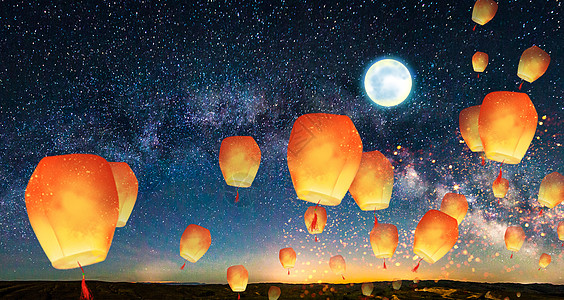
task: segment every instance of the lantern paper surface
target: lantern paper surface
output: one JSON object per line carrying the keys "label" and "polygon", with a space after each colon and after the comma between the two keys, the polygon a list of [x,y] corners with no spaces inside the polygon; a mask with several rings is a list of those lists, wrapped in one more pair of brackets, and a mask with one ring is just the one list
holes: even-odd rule
{"label": "lantern paper surface", "polygon": [[504,237],[506,246],[509,251],[511,251],[515,252],[519,251],[523,244],[525,239],[525,233],[521,226],[515,225],[517,226],[511,226],[506,229],[505,235]]}
{"label": "lantern paper surface", "polygon": [[564,241],[564,221],[561,221],[558,223],[557,232],[559,240]]}
{"label": "lantern paper surface", "polygon": [[466,198],[464,195],[453,193],[446,193],[442,200],[441,207],[441,211],[456,219],[459,226],[466,214],[468,209],[468,203]]}
{"label": "lantern paper surface", "polygon": [[289,248],[284,248],[279,251],[279,259],[284,269],[294,268],[294,267],[296,260],[296,253],[291,247]]}
{"label": "lantern paper surface", "polygon": [[104,260],[111,245],[119,214],[119,203],[116,185],[110,164],[100,156],[88,154],[71,154],[42,158],[32,175],[27,186],[25,194],[26,206],[31,225],[44,251],[55,269],[64,269],[79,268],[77,261],[83,266],[90,265]]}
{"label": "lantern paper surface", "polygon": [[233,292],[241,292],[245,291],[248,281],[248,272],[243,265],[237,265],[227,268],[227,280],[229,285]]}
{"label": "lantern paper surface", "polygon": [[472,152],[477,152],[484,151],[478,128],[478,122],[480,111],[480,105],[476,105],[462,110],[459,115],[459,128],[462,136],[465,142]]}
{"label": "lantern paper surface", "polygon": [[232,136],[224,139],[221,144],[219,155],[219,163],[224,179],[229,186],[240,187],[250,187],[258,171],[261,159],[261,151],[254,139],[249,136]]}
{"label": "lantern paper surface", "polygon": [[[327,222],[327,218],[326,209],[322,207],[317,206],[309,206],[304,215],[305,224],[307,229],[310,234],[315,234],[322,233]],[[317,214],[317,218],[315,217]]]}
{"label": "lantern paper surface", "polygon": [[494,17],[496,13],[498,8],[498,4],[494,1],[490,0],[477,0],[473,8],[472,15],[472,21],[480,25],[484,25],[490,21]]}
{"label": "lantern paper surface", "polygon": [[211,235],[209,230],[203,227],[193,224],[189,224],[181,236],[180,245],[180,255],[187,260],[193,263],[197,262],[207,251],[210,247],[211,243]]}
{"label": "lantern paper surface", "polygon": [[489,159],[507,164],[515,164],[519,163],[525,154],[535,134],[538,118],[538,116],[534,106],[527,94],[514,92],[501,91],[487,94],[484,99],[480,109],[479,120],[479,133],[484,149],[486,155]]}
{"label": "lantern paper surface", "polygon": [[329,263],[331,269],[335,274],[340,275],[344,274],[346,270],[346,264],[344,259],[341,255],[337,255],[332,257],[331,256]]}
{"label": "lantern paper surface", "polygon": [[394,179],[394,175],[392,166],[388,159],[379,151],[372,151],[363,153],[358,171],[349,189],[351,195],[361,210],[380,210],[388,207],[391,197]]}
{"label": "lantern paper surface", "polygon": [[483,72],[486,68],[488,64],[489,59],[488,54],[479,51],[474,54],[472,58],[472,62],[473,70],[476,72]]}
{"label": "lantern paper surface", "polygon": [[414,253],[429,263],[433,264],[445,255],[455,244],[458,238],[458,223],[454,218],[440,211],[434,210],[429,210],[421,219],[416,228],[414,238]]}
{"label": "lantern paper surface", "polygon": [[509,187],[509,182],[506,178],[499,177],[493,182],[492,186],[493,194],[494,192],[494,197],[499,198],[504,198],[506,195],[508,191]]}
{"label": "lantern paper surface", "polygon": [[540,186],[538,198],[539,203],[549,208],[552,208],[561,203],[564,199],[564,176],[556,171],[545,176],[542,181]]}
{"label": "lantern paper surface", "polygon": [[372,230],[370,233],[370,242],[374,253],[377,258],[388,258],[392,257],[397,247],[398,243],[398,232],[397,227],[391,224],[382,223],[378,223]]}
{"label": "lantern paper surface", "polygon": [[368,282],[370,283],[363,283],[361,287],[362,294],[365,296],[371,296],[372,292],[373,292],[374,286],[372,282]]}
{"label": "lantern paper surface", "polygon": [[114,176],[119,200],[119,213],[118,222],[116,227],[124,227],[126,224],[133,210],[137,198],[138,190],[138,181],[134,173],[127,163],[121,162],[109,162]]}
{"label": "lantern paper surface", "polygon": [[268,294],[269,300],[276,300],[280,297],[281,293],[281,289],[279,287],[275,286],[271,286],[269,289]]}
{"label": "lantern paper surface", "polygon": [[401,288],[402,284],[402,280],[395,280],[392,282],[392,286],[394,290],[399,290]]}
{"label": "lantern paper surface", "polygon": [[542,253],[541,257],[540,255],[539,264],[540,268],[546,268],[551,262],[551,256],[549,254],[543,253]]}
{"label": "lantern paper surface", "polygon": [[294,123],[290,136],[287,153],[288,166],[294,187],[298,197],[303,200],[323,205],[334,206],[340,204],[356,175],[362,156],[362,143],[359,135],[353,123],[348,116],[319,113],[301,115]]}
{"label": "lantern paper surface", "polygon": [[518,77],[528,82],[532,82],[536,80],[543,75],[546,71],[550,63],[550,56],[544,51],[540,48],[536,46],[532,46],[524,51],[521,56],[518,67]]}

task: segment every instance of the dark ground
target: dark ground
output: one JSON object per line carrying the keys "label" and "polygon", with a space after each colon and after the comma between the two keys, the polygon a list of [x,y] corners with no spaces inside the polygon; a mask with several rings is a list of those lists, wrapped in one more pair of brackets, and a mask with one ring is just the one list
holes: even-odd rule
{"label": "dark ground", "polygon": [[[400,290],[393,290],[390,282],[375,282],[371,299],[506,299],[560,299],[564,299],[564,286],[547,284],[480,283],[449,281],[423,281],[415,284],[411,281],[404,280]],[[237,294],[232,292],[228,285],[181,285],[86,281],[95,299],[191,299],[237,299]],[[245,292],[241,293],[241,299],[267,299],[267,293],[270,286],[275,285],[281,288],[282,293],[279,299],[364,299],[361,293],[361,284],[298,284],[263,283],[259,284],[249,284]],[[0,283],[0,299],[78,299],[80,295],[80,281],[65,281],[61,282],[39,281],[5,281]],[[517,298],[517,292],[521,292],[521,297]]]}

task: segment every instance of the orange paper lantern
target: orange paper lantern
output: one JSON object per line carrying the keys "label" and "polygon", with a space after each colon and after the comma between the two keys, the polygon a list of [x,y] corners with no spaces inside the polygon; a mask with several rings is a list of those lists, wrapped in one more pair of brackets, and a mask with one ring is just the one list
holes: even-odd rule
{"label": "orange paper lantern", "polygon": [[219,155],[219,163],[224,179],[229,186],[240,187],[250,187],[258,171],[261,159],[261,151],[254,139],[250,136],[232,136],[224,139],[221,144]]}
{"label": "orange paper lantern", "polygon": [[[504,238],[505,240],[506,248],[510,251],[515,252],[519,251],[523,244],[525,239],[525,233],[521,226],[515,225],[517,226],[509,226],[506,230]],[[512,252],[511,257],[512,259],[513,254]]]}
{"label": "orange paper lantern", "polygon": [[452,193],[446,193],[442,200],[441,207],[441,211],[456,219],[459,226],[466,214],[468,209],[468,203],[465,196],[460,194]]}
{"label": "orange paper lantern", "polygon": [[486,95],[481,106],[479,116],[479,133],[484,149],[486,155],[489,159],[508,164],[515,164],[519,163],[525,154],[534,136],[537,124],[538,116],[534,106],[527,94],[513,92],[501,91],[499,92],[493,92]]}
{"label": "orange paper lantern", "polygon": [[[307,229],[310,234],[317,234],[322,233],[326,224],[327,220],[327,216],[326,209],[322,207],[316,206],[309,206],[304,215],[304,219],[305,223]],[[317,242],[317,236],[316,239]]]}
{"label": "orange paper lantern", "polygon": [[330,268],[335,274],[343,276],[342,277],[344,281],[344,274],[346,270],[346,264],[344,259],[341,255],[338,255],[331,257],[329,263]]}
{"label": "orange paper lantern", "polygon": [[498,176],[492,185],[492,189],[494,194],[494,197],[499,198],[504,198],[506,195],[508,191],[509,187],[509,182],[506,178],[502,178],[502,171],[500,166],[500,172]]}
{"label": "orange paper lantern", "polygon": [[394,179],[394,175],[392,166],[388,159],[379,151],[372,151],[363,153],[358,171],[349,189],[351,195],[361,210],[380,210],[388,207],[391,197]]}
{"label": "orange paper lantern", "polygon": [[363,295],[368,297],[371,296],[372,292],[373,292],[374,286],[372,282],[368,282],[370,283],[363,283],[361,286],[361,290]]}
{"label": "orange paper lantern", "polygon": [[271,286],[269,289],[268,294],[269,300],[276,300],[280,297],[281,293],[281,289],[279,287],[275,286]]}
{"label": "orange paper lantern", "polygon": [[462,110],[459,115],[459,128],[462,136],[465,142],[468,146],[472,152],[478,152],[483,151],[483,148],[479,133],[478,126],[478,121],[480,110],[480,105],[476,106],[472,106]]}
{"label": "orange paper lantern", "polygon": [[560,221],[557,228],[557,232],[559,240],[564,241],[564,221]]}
{"label": "orange paper lantern", "polygon": [[540,48],[536,46],[532,46],[524,51],[521,56],[518,67],[518,77],[530,83],[536,80],[543,75],[546,71],[549,65],[550,61],[550,56],[544,51]]}
{"label": "orange paper lantern", "polygon": [[402,280],[401,279],[397,279],[392,282],[392,286],[394,290],[399,290],[401,288],[402,284]]}
{"label": "orange paper lantern", "polygon": [[70,269],[79,267],[78,262],[83,266],[101,262],[105,259],[111,244],[119,215],[119,201],[116,185],[110,164],[100,156],[88,154],[71,154],[65,155],[46,157],[41,160],[32,175],[25,191],[26,207],[31,225],[44,251],[55,269]]}
{"label": "orange paper lantern", "polygon": [[487,53],[477,51],[473,56],[472,58],[472,62],[473,70],[476,72],[484,72],[488,64],[489,58]]}
{"label": "orange paper lantern", "polygon": [[283,268],[288,269],[288,276],[290,273],[290,268],[294,268],[296,260],[296,252],[292,249],[294,248],[288,247],[290,248],[284,248],[279,251],[279,259],[283,267]]}
{"label": "orange paper lantern", "polygon": [[458,224],[456,219],[443,212],[436,210],[429,210],[420,220],[416,228],[414,236],[414,253],[432,265],[450,251],[457,241],[458,237]]}
{"label": "orange paper lantern", "polygon": [[180,245],[180,255],[187,260],[193,263],[197,262],[207,251],[210,247],[211,243],[211,235],[209,230],[203,227],[193,224],[189,224],[181,236]]}
{"label": "orange paper lantern", "polygon": [[132,212],[137,198],[138,190],[138,182],[134,173],[127,163],[123,162],[110,162],[110,164],[116,185],[119,201],[119,215],[116,227],[124,227]]}
{"label": "orange paper lantern", "polygon": [[241,292],[245,291],[248,281],[248,272],[243,265],[237,265],[227,268],[227,280],[229,285],[233,292]]}
{"label": "orange paper lantern", "polygon": [[[397,227],[391,224],[381,223],[377,223],[370,233],[370,241],[374,254],[378,258],[391,258],[396,250],[398,243],[398,232]],[[386,268],[385,261],[384,262],[384,268]]]}
{"label": "orange paper lantern", "polygon": [[324,205],[334,206],[339,205],[353,181],[359,167],[362,155],[362,143],[359,135],[353,123],[348,116],[319,113],[301,115],[295,122],[292,129],[288,145],[287,156],[288,165],[293,184],[298,197],[303,200]]}
{"label": "orange paper lantern", "polygon": [[496,13],[498,8],[498,4],[494,1],[490,0],[477,0],[473,8],[472,13],[472,21],[480,25],[484,25],[490,21],[494,17]]}
{"label": "orange paper lantern", "polygon": [[564,176],[556,171],[545,176],[542,181],[540,187],[539,191],[538,200],[540,204],[549,208],[552,208],[561,203],[564,199]]}
{"label": "orange paper lantern", "polygon": [[541,254],[539,261],[539,271],[542,268],[546,268],[551,262],[551,256],[549,254],[543,253]]}

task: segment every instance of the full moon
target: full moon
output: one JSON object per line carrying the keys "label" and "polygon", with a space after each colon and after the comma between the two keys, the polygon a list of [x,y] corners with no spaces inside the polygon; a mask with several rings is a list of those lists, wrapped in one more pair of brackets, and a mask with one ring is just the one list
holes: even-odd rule
{"label": "full moon", "polygon": [[412,80],[408,69],[401,63],[392,59],[384,59],[376,62],[370,67],[366,74],[364,82],[366,92],[372,101],[382,106],[388,107],[397,105],[401,103],[409,96],[412,85]]}

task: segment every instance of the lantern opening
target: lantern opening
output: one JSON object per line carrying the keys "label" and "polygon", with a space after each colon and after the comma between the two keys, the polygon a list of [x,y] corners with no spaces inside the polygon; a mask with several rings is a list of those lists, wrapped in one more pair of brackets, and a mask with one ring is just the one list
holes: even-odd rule
{"label": "lantern opening", "polygon": [[105,260],[107,253],[105,250],[93,250],[91,251],[86,251],[72,255],[63,257],[52,262],[53,267],[57,269],[69,269],[76,268],[76,261],[82,261],[85,266],[97,263]]}

